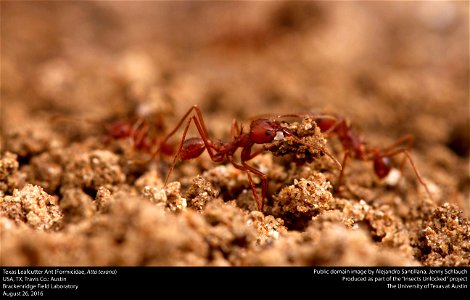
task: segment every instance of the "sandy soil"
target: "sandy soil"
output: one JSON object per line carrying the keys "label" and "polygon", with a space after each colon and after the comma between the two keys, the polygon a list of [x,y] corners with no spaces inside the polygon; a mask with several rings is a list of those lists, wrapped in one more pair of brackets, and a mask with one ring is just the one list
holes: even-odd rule
{"label": "sandy soil", "polygon": [[[371,3],[279,2],[177,2],[108,2],[65,3],[1,2],[1,95],[0,224],[2,265],[337,265],[453,266],[470,264],[469,85],[469,9],[465,2],[375,2]],[[372,161],[349,159],[338,187],[339,168],[321,149],[325,149],[341,162],[346,150],[335,134],[324,135],[312,120],[300,118],[283,120],[304,142],[317,143],[316,151],[284,139],[256,148],[265,150],[247,163],[268,176],[267,198],[262,213],[258,209],[246,174],[228,162],[214,163],[206,152],[196,159],[177,162],[167,185],[163,185],[181,135],[181,129],[169,141],[167,149],[154,153],[164,137],[195,103],[200,107],[211,139],[230,141],[232,119],[237,119],[247,133],[251,121],[264,114],[334,114],[347,118],[353,135],[362,137],[365,146],[383,149],[407,133],[415,138],[410,154],[423,180],[422,184],[403,154],[390,157],[395,170],[382,181],[375,175]],[[120,138],[133,125],[138,134]],[[262,187],[258,176],[252,176],[259,195]],[[187,137],[199,136],[192,124]],[[240,150],[234,158],[240,160]]]}

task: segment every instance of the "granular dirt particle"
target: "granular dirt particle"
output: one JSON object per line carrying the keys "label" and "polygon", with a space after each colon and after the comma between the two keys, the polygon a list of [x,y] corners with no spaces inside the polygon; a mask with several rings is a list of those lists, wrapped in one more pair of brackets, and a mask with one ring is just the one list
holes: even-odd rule
{"label": "granular dirt particle", "polygon": [[284,188],[280,191],[278,197],[276,198],[272,213],[276,216],[283,218],[286,222],[286,226],[291,229],[299,229],[304,228],[313,217],[323,212],[323,211],[331,209],[329,202],[331,202],[333,196],[330,191],[332,187],[330,182],[326,181],[325,176],[320,173],[316,173],[306,179],[302,178],[299,180],[295,179],[294,184]]}
{"label": "granular dirt particle", "polygon": [[172,182],[163,187],[163,185],[157,186],[144,186],[142,193],[144,198],[157,205],[157,206],[166,208],[170,211],[174,212],[178,212],[186,209],[187,205],[187,199],[182,197],[181,188],[181,182]]}
{"label": "granular dirt particle", "polygon": [[146,187],[156,187],[163,186],[163,181],[155,170],[151,170],[145,173],[136,180],[134,184],[135,188],[139,191],[141,191]]}
{"label": "granular dirt particle", "polygon": [[267,246],[272,244],[281,237],[280,236],[286,233],[288,229],[284,226],[284,221],[280,218],[274,218],[272,215],[264,216],[263,213],[256,211],[252,211],[248,216],[247,224],[255,227],[258,233],[257,241],[257,245],[262,246]]}
{"label": "granular dirt particle", "polygon": [[29,159],[34,156],[44,152],[53,148],[61,147],[62,142],[54,137],[56,136],[52,133],[50,128],[47,126],[44,128],[28,128],[24,130],[20,130],[20,129],[7,133],[6,138],[5,149],[16,154],[20,157],[24,159]]}
{"label": "granular dirt particle", "polygon": [[42,230],[56,230],[60,228],[63,216],[56,197],[47,194],[41,187],[27,184],[21,190],[15,189],[12,196],[2,197],[0,203],[2,215],[14,220],[17,222],[23,222],[35,229]]}
{"label": "granular dirt particle", "polygon": [[115,186],[125,182],[125,175],[122,171],[119,165],[119,157],[111,152],[104,150],[93,150],[95,151],[80,153],[72,153],[72,156],[70,160],[66,161],[63,178],[63,189],[75,187],[97,191],[99,187],[104,186],[112,190]]}
{"label": "granular dirt particle", "polygon": [[439,265],[468,266],[470,263],[470,223],[467,219],[462,217],[462,212],[454,206],[448,203],[446,203],[441,206],[437,207],[434,211],[424,223],[421,231],[414,242],[416,243],[419,250],[418,258],[426,265],[432,266]]}
{"label": "granular dirt particle", "polygon": [[60,207],[63,213],[65,223],[75,223],[86,220],[92,217],[95,213],[97,209],[96,204],[90,196],[84,193],[81,189],[71,188],[63,191],[60,201]]}
{"label": "granular dirt particle", "polygon": [[199,211],[203,210],[206,204],[214,198],[218,196],[218,191],[214,189],[211,183],[202,177],[199,175],[193,179],[193,183],[188,190],[185,195],[188,202],[188,207],[194,208]]}
{"label": "granular dirt particle", "polygon": [[17,160],[17,155],[7,151],[7,152],[0,156],[0,197],[3,197],[5,195],[12,195],[14,188],[21,188],[25,184],[26,178],[26,174],[18,170],[19,168],[19,164]]}
{"label": "granular dirt particle", "polygon": [[1,157],[0,162],[0,179],[1,181],[5,181],[10,176],[14,174],[18,170],[19,164],[17,160],[17,155],[14,154],[10,152],[7,152]]}
{"label": "granular dirt particle", "polygon": [[30,163],[27,168],[28,178],[29,182],[34,182],[44,188],[45,191],[51,194],[56,193],[61,186],[63,173],[61,158],[60,154],[46,152],[36,156],[32,158]]}

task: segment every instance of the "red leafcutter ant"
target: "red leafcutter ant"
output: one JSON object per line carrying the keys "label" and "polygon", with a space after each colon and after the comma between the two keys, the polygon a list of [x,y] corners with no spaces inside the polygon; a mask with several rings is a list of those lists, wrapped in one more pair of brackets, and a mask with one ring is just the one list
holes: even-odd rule
{"label": "red leafcutter ant", "polygon": [[432,199],[432,195],[427,185],[420,174],[409,152],[412,146],[414,139],[412,135],[406,135],[400,138],[390,145],[384,148],[372,147],[367,144],[350,125],[344,117],[332,117],[330,116],[325,118],[316,116],[315,121],[325,135],[335,134],[338,138],[345,152],[341,165],[343,166],[338,179],[337,187],[341,185],[344,173],[344,169],[349,158],[365,161],[372,161],[375,174],[379,179],[383,179],[389,175],[392,167],[390,158],[403,153],[404,158],[400,166],[400,172],[402,173],[405,161],[408,160],[419,182],[425,189],[429,197]]}
{"label": "red leafcutter ant", "polygon": [[[254,145],[268,144],[276,140],[282,139],[286,136],[294,139],[299,144],[318,151],[330,157],[341,170],[341,164],[324,148],[308,144],[302,141],[286,128],[277,120],[262,118],[258,118],[251,121],[249,131],[244,133],[242,126],[241,128],[235,119],[232,123],[230,141],[215,141],[210,138],[200,109],[196,104],[185,113],[176,126],[161,143],[164,144],[177,132],[186,121],[180,144],[174,156],[174,158],[165,180],[166,184],[178,158],[182,160],[187,160],[195,158],[199,156],[205,151],[207,151],[212,161],[217,162],[229,161],[236,168],[246,172],[257,206],[258,210],[263,211],[267,188],[267,175],[246,163],[267,149],[262,148],[252,152]],[[199,137],[195,137],[186,139],[187,132],[192,122],[195,124]],[[252,179],[252,175],[258,176],[261,180],[261,197],[259,196]],[[240,163],[236,162],[234,158],[235,152],[241,147]],[[286,115],[286,117],[299,117],[302,115]]]}

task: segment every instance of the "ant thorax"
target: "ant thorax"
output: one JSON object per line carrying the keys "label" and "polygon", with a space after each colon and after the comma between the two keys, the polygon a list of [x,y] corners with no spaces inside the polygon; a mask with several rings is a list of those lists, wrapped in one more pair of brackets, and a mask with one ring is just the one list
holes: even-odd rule
{"label": "ant thorax", "polygon": [[[320,129],[312,118],[307,116],[302,119],[301,122],[282,123],[283,130],[278,130],[272,142],[265,144],[264,149],[270,151],[276,156],[281,156],[289,154],[293,154],[293,159],[298,162],[310,162],[324,155],[324,153],[321,149],[325,149],[327,141],[321,132]],[[306,146],[311,144],[311,147]]]}

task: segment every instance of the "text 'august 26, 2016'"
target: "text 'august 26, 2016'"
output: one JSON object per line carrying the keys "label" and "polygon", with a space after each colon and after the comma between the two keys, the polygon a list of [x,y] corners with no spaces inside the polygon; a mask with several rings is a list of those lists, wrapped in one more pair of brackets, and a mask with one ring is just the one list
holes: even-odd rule
{"label": "text 'august 26, 2016'", "polygon": [[71,268],[2,268],[2,297],[29,297],[33,296],[42,297],[58,293],[63,294],[71,294],[75,293],[79,290],[84,277],[109,276],[116,276],[118,272],[117,269]]}

